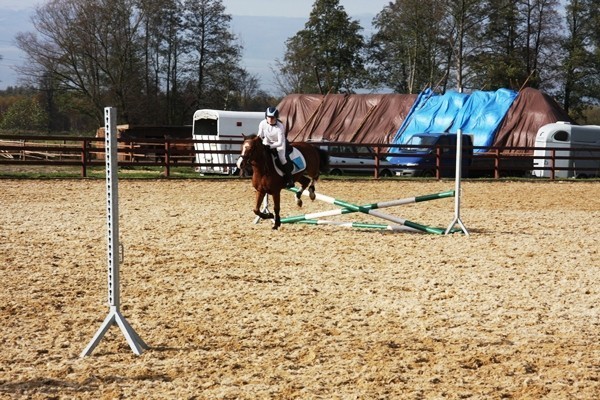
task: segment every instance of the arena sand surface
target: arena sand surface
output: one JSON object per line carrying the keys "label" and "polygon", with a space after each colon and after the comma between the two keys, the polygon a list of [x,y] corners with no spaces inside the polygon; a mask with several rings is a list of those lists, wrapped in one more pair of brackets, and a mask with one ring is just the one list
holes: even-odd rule
{"label": "arena sand surface", "polygon": [[[272,232],[269,221],[253,225],[253,190],[248,180],[120,181],[121,241],[125,248],[121,274],[122,313],[151,348],[140,356],[134,355],[117,326],[111,328],[90,357],[79,357],[108,313],[106,250],[105,183],[101,180],[1,180],[0,253],[3,285],[0,302],[0,398],[167,399],[596,399],[600,397],[600,245],[600,182],[463,182],[462,218],[472,236],[396,233],[329,226],[286,225]],[[351,181],[323,181],[318,185],[321,193],[360,204],[453,190],[453,182]],[[408,220],[445,227],[452,221],[454,200],[444,199],[384,210]],[[285,196],[281,211],[284,216],[336,207],[321,203],[307,203],[300,213],[289,195]],[[380,222],[368,216],[344,215],[345,220]]]}

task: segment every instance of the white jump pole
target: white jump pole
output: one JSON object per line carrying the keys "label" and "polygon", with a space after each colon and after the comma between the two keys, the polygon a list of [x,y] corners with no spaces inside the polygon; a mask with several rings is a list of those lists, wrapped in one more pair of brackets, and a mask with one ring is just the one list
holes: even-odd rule
{"label": "white jump pole", "polygon": [[456,156],[455,181],[455,197],[454,218],[448,227],[445,232],[446,235],[452,232],[455,225],[458,224],[466,236],[469,236],[469,232],[463,223],[460,217],[460,209],[461,187],[462,163],[462,129],[458,128],[457,133]]}
{"label": "white jump pole", "polygon": [[117,149],[116,108],[106,106],[104,110],[105,124],[105,144],[107,204],[107,237],[108,245],[107,249],[108,267],[108,291],[109,313],[100,327],[88,345],[79,356],[83,357],[91,354],[110,327],[114,324],[119,326],[132,350],[136,355],[140,355],[144,350],[149,348],[130,325],[120,311],[120,296],[119,265],[120,261],[119,252],[121,248],[119,241],[119,230],[118,221],[119,217],[118,204],[118,174]]}

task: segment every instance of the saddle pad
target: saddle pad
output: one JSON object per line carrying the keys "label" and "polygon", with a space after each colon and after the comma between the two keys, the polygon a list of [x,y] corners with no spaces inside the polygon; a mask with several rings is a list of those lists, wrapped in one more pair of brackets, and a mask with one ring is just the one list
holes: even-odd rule
{"label": "saddle pad", "polygon": [[[304,171],[306,167],[306,162],[304,157],[301,152],[294,147],[292,151],[289,155],[290,160],[291,160],[294,167],[292,173],[295,174]],[[277,172],[280,176],[283,176],[283,172],[281,170],[278,166],[278,164],[275,160],[277,156],[273,155],[273,161],[274,165]]]}
{"label": "saddle pad", "polygon": [[290,153],[290,158],[293,164],[294,164],[294,168],[293,172],[294,174],[305,170],[306,166],[305,158],[299,150],[295,148],[293,148],[293,150],[291,154]]}

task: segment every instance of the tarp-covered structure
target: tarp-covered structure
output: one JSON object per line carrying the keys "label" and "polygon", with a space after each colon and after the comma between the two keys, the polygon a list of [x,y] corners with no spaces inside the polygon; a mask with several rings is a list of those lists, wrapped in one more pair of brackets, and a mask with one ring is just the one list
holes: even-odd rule
{"label": "tarp-covered structure", "polygon": [[388,144],[406,117],[418,95],[396,94],[329,94],[325,95],[311,94],[293,94],[285,97],[277,106],[280,111],[281,119],[286,123],[289,140],[293,142],[308,141],[321,141]]}
{"label": "tarp-covered structure", "polygon": [[[506,89],[500,89],[494,92],[478,91],[469,94],[449,91],[441,95],[437,94],[430,89],[426,89],[419,95],[407,117],[403,122],[391,143],[398,144],[406,144],[411,137],[416,134],[424,134],[439,135],[445,133],[455,133],[460,129],[465,134],[471,135],[474,146],[480,146],[489,147],[492,143],[498,127],[517,96],[517,92]],[[478,151],[485,151],[483,148]]]}
{"label": "tarp-covered structure", "polygon": [[[509,147],[534,147],[537,131],[543,125],[560,121],[575,123],[561,107],[549,96],[533,88],[526,88],[518,92],[502,89],[491,92],[477,91],[467,95],[450,91],[443,95],[433,93],[427,90],[419,95],[403,94],[294,94],[286,96],[278,105],[282,119],[286,123],[289,141],[322,141],[385,144],[402,144],[406,130],[403,125],[415,127],[411,133],[456,133],[456,128],[461,127],[463,133],[474,135],[475,145],[509,148],[501,152],[509,154],[533,154],[533,152],[514,149]],[[426,110],[425,114],[418,113]]]}
{"label": "tarp-covered structure", "polygon": [[457,133],[459,128],[463,134],[471,135],[474,146],[480,146],[474,153],[482,153],[488,151],[490,147],[500,147],[504,153],[527,153],[523,150],[509,148],[512,147],[533,147],[538,129],[545,124],[561,121],[573,122],[555,101],[544,93],[532,88],[525,88],[520,92],[504,89],[493,91],[476,91],[468,94],[449,91],[442,95],[435,93],[428,89],[420,94],[391,143],[396,144],[404,144],[415,134],[425,134],[438,135],[444,133]]}
{"label": "tarp-covered structure", "polygon": [[[531,88],[525,88],[519,92],[518,96],[513,103],[499,127],[492,144],[493,147],[503,148],[518,147],[534,147],[537,131],[544,125],[561,121],[569,122],[573,124],[576,124],[555,100],[548,95],[538,90]],[[523,150],[513,150],[507,149],[504,153],[523,153]],[[526,154],[533,154],[532,150]]]}

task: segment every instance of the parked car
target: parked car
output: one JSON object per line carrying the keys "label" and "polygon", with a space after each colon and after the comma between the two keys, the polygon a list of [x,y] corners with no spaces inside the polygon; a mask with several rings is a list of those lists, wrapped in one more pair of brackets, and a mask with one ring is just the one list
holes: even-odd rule
{"label": "parked car", "polygon": [[[357,175],[366,174],[373,175],[376,163],[376,154],[370,146],[341,144],[332,144],[330,145],[322,145],[321,148],[329,152],[330,156],[329,164],[330,166],[329,173],[332,175]],[[379,164],[379,177],[391,177],[399,174],[399,170],[397,166],[380,157]]]}
{"label": "parked car", "polygon": [[[398,175],[405,176],[415,176],[432,177],[436,176],[436,147],[441,147],[440,166],[440,177],[454,177],[456,166],[456,152],[457,134],[440,134],[436,135],[428,134],[415,134],[405,144],[410,147],[399,148],[394,154],[387,158],[397,165]],[[472,138],[468,135],[462,135],[462,150],[461,167],[462,177],[468,177],[473,155]]]}

